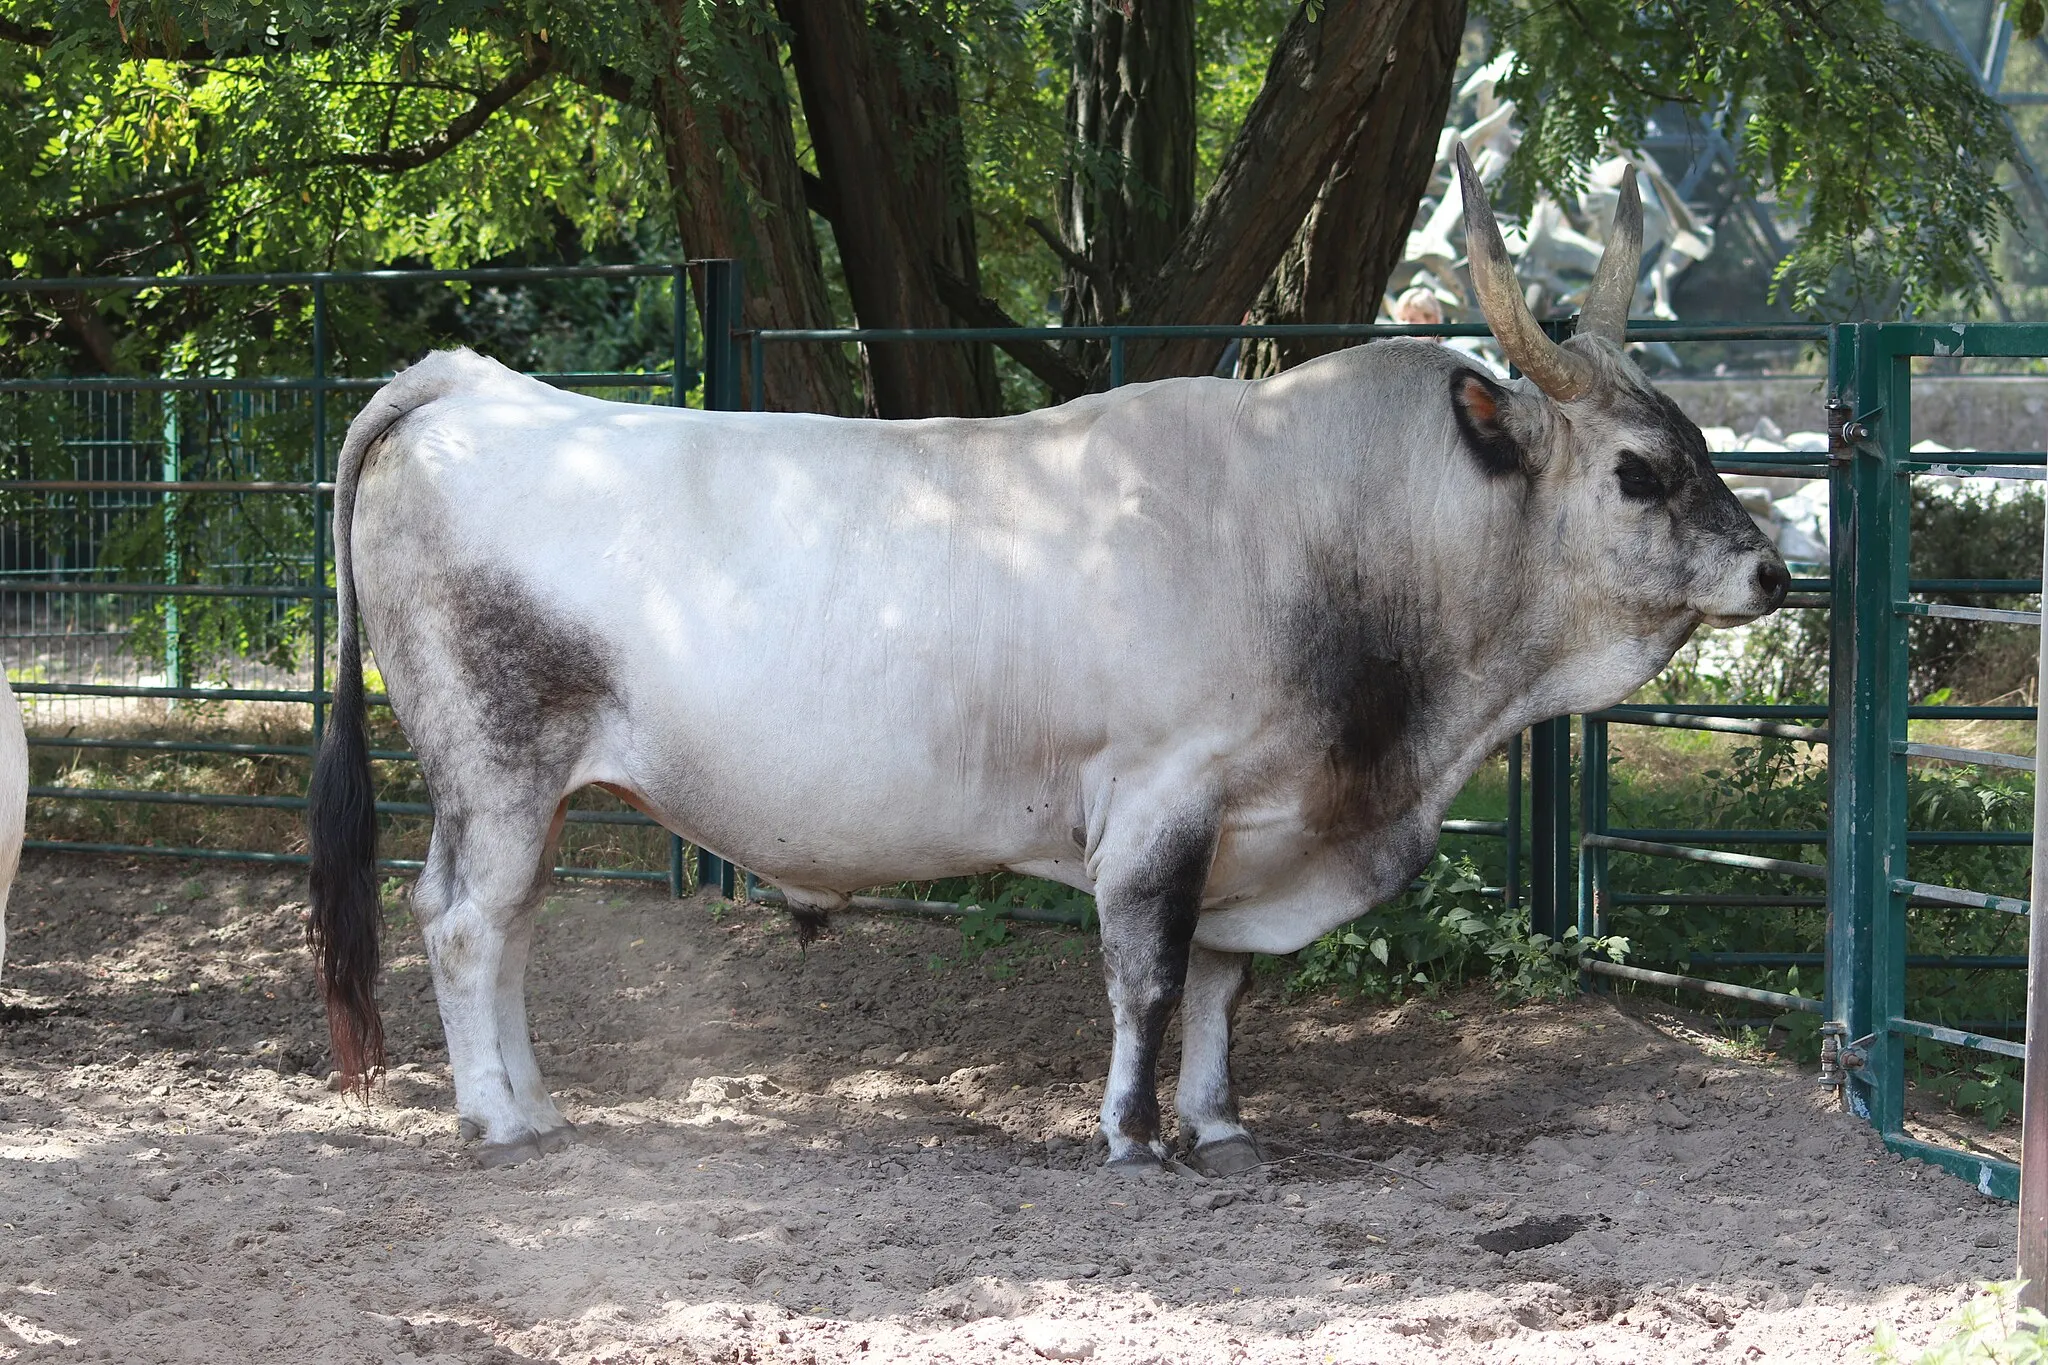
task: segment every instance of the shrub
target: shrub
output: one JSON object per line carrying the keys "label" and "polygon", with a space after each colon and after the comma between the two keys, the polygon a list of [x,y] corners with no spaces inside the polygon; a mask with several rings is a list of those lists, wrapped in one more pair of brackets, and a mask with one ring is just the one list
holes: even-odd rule
{"label": "shrub", "polygon": [[1526,910],[1505,908],[1497,897],[1486,895],[1478,868],[1468,857],[1453,859],[1441,853],[1408,891],[1324,937],[1300,953],[1288,986],[1295,995],[1332,988],[1349,995],[1396,999],[1480,979],[1493,982],[1503,999],[1557,998],[1577,991],[1580,951],[1597,951],[1618,960],[1629,948],[1619,937],[1582,943],[1574,926],[1561,942],[1529,932]]}

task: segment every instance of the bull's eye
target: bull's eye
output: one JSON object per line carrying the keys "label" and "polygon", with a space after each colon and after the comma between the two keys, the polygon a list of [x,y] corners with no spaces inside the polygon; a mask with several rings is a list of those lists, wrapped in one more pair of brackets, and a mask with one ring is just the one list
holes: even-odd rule
{"label": "bull's eye", "polygon": [[1666,493],[1665,485],[1653,467],[1641,455],[1626,451],[1621,454],[1616,467],[1618,482],[1624,495],[1634,500],[1651,501],[1662,499]]}

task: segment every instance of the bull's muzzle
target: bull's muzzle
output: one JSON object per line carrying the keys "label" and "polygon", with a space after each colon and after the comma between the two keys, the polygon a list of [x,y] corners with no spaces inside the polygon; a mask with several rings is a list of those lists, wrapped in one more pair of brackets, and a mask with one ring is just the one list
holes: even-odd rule
{"label": "bull's muzzle", "polygon": [[1711,601],[1701,604],[1700,609],[1707,624],[1719,628],[1738,626],[1772,613],[1782,606],[1790,586],[1791,576],[1784,562],[1774,549],[1765,548],[1754,558],[1746,576],[1731,575],[1729,601]]}

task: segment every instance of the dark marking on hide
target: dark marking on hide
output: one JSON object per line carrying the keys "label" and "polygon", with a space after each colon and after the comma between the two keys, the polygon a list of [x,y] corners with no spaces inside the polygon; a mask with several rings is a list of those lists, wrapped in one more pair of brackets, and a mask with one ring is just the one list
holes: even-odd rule
{"label": "dark marking on hide", "polygon": [[1506,408],[1512,398],[1508,391],[1477,370],[1460,369],[1451,373],[1450,392],[1452,410],[1465,445],[1486,475],[1498,478],[1524,471],[1528,467],[1523,446],[1506,427]]}
{"label": "dark marking on hide", "polygon": [[601,641],[590,632],[551,617],[513,574],[498,568],[470,568],[452,573],[446,586],[455,634],[454,647],[466,683],[479,709],[493,757],[506,769],[561,781],[587,741],[599,707],[612,696],[609,661]]}
{"label": "dark marking on hide", "polygon": [[1166,1027],[1183,996],[1193,938],[1216,845],[1216,830],[1206,822],[1191,820],[1162,829],[1138,864],[1103,889],[1102,936],[1104,969],[1113,1003],[1129,1011],[1136,1030],[1137,1063],[1133,1089],[1118,1106],[1122,1134],[1141,1145],[1158,1139],[1161,1127],[1155,1075]]}
{"label": "dark marking on hide", "polygon": [[1653,388],[1628,386],[1618,389],[1608,409],[1616,416],[1655,434],[1640,443],[1640,457],[1652,466],[1664,487],[1664,497],[1680,525],[1694,533],[1734,537],[1759,547],[1766,539],[1713,468],[1711,454],[1700,429],[1669,396]]}
{"label": "dark marking on hide", "polygon": [[1422,791],[1413,742],[1430,700],[1429,678],[1443,674],[1430,666],[1431,633],[1422,614],[1398,583],[1369,578],[1353,550],[1310,549],[1297,597],[1283,612],[1281,672],[1327,739],[1322,773],[1309,789],[1303,814],[1312,835],[1355,834],[1383,828],[1411,809]]}

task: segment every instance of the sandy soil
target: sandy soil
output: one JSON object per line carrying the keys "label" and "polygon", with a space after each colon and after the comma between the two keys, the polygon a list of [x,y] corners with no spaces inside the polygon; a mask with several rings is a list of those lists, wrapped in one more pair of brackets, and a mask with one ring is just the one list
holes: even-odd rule
{"label": "sandy soil", "polygon": [[851,916],[804,953],[779,914],[586,885],[561,891],[543,915],[531,999],[544,1065],[586,1141],[522,1167],[483,1172],[458,1140],[428,978],[409,919],[395,908],[384,996],[395,1053],[390,1079],[367,1104],[330,1093],[319,1013],[305,980],[299,886],[289,874],[31,857],[16,890],[0,1031],[0,1359],[28,1361],[1007,1361],[1200,1362],[1840,1360],[1883,1317],[1915,1337],[2010,1261],[2012,1213],[1930,1169],[1892,1159],[1795,1069],[1721,1054],[1680,1019],[1596,999],[1506,1011],[1479,994],[1386,1008],[1287,999],[1266,979],[1246,1009],[1238,1058],[1247,1115],[1279,1160],[1245,1178],[1124,1181],[1098,1172],[1091,1131],[1106,1051],[1099,971],[1088,939],[1036,929],[976,961],[949,924]]}

